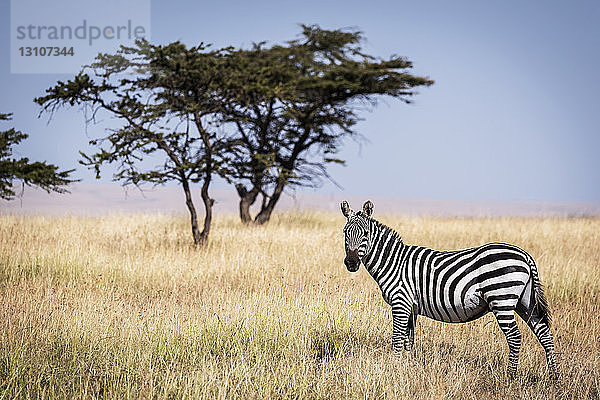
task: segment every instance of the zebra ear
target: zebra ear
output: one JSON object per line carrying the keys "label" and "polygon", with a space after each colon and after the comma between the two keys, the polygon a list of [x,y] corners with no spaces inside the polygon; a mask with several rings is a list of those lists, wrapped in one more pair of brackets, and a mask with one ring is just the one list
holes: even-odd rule
{"label": "zebra ear", "polygon": [[374,204],[369,200],[365,202],[363,206],[363,212],[366,216],[371,217],[373,212]]}
{"label": "zebra ear", "polygon": [[347,218],[349,217],[352,211],[347,201],[343,201],[341,204],[341,210],[343,215]]}

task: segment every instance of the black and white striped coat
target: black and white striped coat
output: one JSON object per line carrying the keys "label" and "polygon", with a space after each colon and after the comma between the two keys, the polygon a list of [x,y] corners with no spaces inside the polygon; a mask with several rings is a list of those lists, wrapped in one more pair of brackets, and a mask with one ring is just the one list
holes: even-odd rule
{"label": "black and white striped coat", "polygon": [[373,204],[368,200],[359,212],[352,211],[346,201],[341,204],[342,213],[348,219],[344,229],[346,255],[344,262],[350,272],[357,271],[361,261],[380,287],[384,300],[392,307],[393,327],[393,351],[411,350],[414,342],[414,327],[418,314],[443,322],[467,322],[492,312],[506,337],[509,348],[509,374],[515,374],[522,337],[515,320],[515,312],[528,324],[544,348],[551,376],[557,376],[553,339],[550,329],[550,315],[540,282],[536,265],[531,256],[523,250],[510,244],[493,243],[474,248],[456,251],[438,251],[419,246],[405,245],[396,232],[372,218]]}

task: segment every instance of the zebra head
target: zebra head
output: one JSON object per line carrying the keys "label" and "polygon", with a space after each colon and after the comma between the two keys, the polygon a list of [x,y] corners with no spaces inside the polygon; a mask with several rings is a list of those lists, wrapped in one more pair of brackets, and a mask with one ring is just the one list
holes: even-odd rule
{"label": "zebra head", "polygon": [[369,234],[370,220],[373,210],[373,203],[370,201],[365,202],[362,211],[354,212],[349,206],[348,201],[342,201],[341,206],[342,214],[347,218],[347,222],[343,229],[345,240],[345,247],[346,255],[344,262],[349,272],[355,272],[358,270],[361,260],[365,256],[370,245],[369,240]]}

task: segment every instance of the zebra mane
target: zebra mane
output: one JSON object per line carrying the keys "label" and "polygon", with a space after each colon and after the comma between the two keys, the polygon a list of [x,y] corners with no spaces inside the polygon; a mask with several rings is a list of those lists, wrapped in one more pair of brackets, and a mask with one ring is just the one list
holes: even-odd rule
{"label": "zebra mane", "polygon": [[403,243],[403,241],[401,237],[395,230],[375,219],[371,218],[371,220],[375,225],[377,229],[382,231],[385,236],[391,235],[394,239],[396,239],[402,243]]}

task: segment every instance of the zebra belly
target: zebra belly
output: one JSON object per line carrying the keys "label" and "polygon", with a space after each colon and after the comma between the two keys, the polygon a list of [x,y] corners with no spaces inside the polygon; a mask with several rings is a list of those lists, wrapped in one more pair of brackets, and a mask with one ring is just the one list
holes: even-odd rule
{"label": "zebra belly", "polygon": [[460,311],[456,312],[451,308],[445,309],[440,306],[437,308],[419,307],[419,314],[435,320],[451,323],[459,323],[472,321],[488,313],[490,310],[487,302],[481,294],[475,287],[473,290],[469,290],[465,295],[462,302]]}

